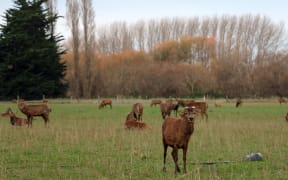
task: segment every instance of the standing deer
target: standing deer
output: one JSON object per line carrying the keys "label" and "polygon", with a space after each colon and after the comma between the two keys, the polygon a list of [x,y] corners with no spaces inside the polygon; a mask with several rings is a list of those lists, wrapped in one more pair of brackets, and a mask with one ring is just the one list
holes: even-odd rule
{"label": "standing deer", "polygon": [[240,107],[242,104],[243,103],[241,98],[238,98],[236,101],[236,108]]}
{"label": "standing deer", "polygon": [[112,100],[108,99],[103,99],[105,100],[102,100],[98,108],[100,109],[104,107],[109,105],[111,110],[112,108]]}
{"label": "standing deer", "polygon": [[175,166],[175,173],[180,172],[180,169],[178,165],[178,149],[183,149],[184,174],[185,173],[187,172],[186,167],[186,155],[190,138],[194,131],[194,127],[195,109],[194,107],[186,107],[183,113],[180,118],[178,118],[166,117],[162,125],[162,139],[164,150],[164,164],[163,171],[166,171],[166,160],[167,150],[168,146],[172,148],[173,150],[171,154],[173,158]]}
{"label": "standing deer", "polygon": [[47,105],[48,104],[42,104],[28,105],[24,102],[19,102],[18,104],[18,108],[19,108],[21,112],[27,116],[28,123],[28,127],[32,127],[32,121],[34,116],[40,116],[44,119],[45,125],[46,127],[49,121],[49,114],[51,111],[50,107],[49,109]]}

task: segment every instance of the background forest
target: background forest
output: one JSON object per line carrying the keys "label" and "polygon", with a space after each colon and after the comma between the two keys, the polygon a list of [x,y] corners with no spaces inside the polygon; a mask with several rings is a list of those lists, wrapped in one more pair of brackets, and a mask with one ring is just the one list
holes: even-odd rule
{"label": "background forest", "polygon": [[[216,97],[267,97],[279,95],[288,95],[288,73],[287,32],[284,24],[276,24],[265,16],[247,14],[242,16],[235,16],[227,15],[201,18],[197,17],[185,18],[165,18],[158,20],[140,21],[130,24],[123,22],[116,22],[97,29],[91,59],[91,65],[87,66],[85,59],[85,47],[79,42],[79,91],[76,90],[75,71],[73,57],[73,50],[69,52],[62,58],[67,60],[68,66],[67,78],[70,84],[69,95],[82,97],[115,96],[120,95],[128,97],[194,97],[206,94]],[[73,49],[73,39],[68,39],[66,43],[68,49]],[[81,32],[75,36],[82,37]],[[86,73],[90,74],[89,78]]]}

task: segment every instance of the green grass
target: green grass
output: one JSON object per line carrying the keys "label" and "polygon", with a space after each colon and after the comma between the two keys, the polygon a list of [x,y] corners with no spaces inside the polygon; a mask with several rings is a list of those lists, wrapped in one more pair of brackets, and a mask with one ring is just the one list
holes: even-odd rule
{"label": "green grass", "polygon": [[[87,103],[61,104],[52,102],[48,105],[52,108],[49,127],[45,129],[44,122],[41,118],[35,118],[32,128],[10,126],[8,118],[0,117],[0,179],[139,179],[244,179],[288,179],[288,123],[283,119],[288,110],[288,105],[280,105],[272,102],[246,103],[240,108],[235,108],[234,104],[225,104],[220,108],[214,108],[212,101],[209,105],[209,123],[204,122],[200,117],[196,119],[195,131],[189,144],[187,159],[187,174],[180,173],[174,176],[174,165],[169,150],[167,158],[167,173],[162,173],[163,161],[163,150],[161,136],[161,128],[162,122],[159,107],[150,107],[148,103],[144,104],[143,120],[153,128],[145,131],[129,130],[124,130],[125,117],[132,107],[132,104],[115,104],[112,110],[105,108],[99,111],[97,104]],[[254,162],[242,161],[244,156],[252,152],[262,152],[265,161]],[[14,104],[3,101],[0,105],[0,111],[4,112],[10,106],[19,117],[25,117]],[[195,165],[191,163],[216,161],[221,163],[211,165]],[[179,163],[182,171],[182,150],[179,154]],[[238,161],[226,164],[222,161]]]}

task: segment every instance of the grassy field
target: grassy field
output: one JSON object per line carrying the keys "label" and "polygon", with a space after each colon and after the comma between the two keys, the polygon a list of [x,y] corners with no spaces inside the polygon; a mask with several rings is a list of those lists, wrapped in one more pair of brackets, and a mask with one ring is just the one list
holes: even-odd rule
{"label": "grassy field", "polygon": [[[167,165],[167,173],[162,173],[163,161],[163,150],[161,138],[161,128],[162,122],[159,107],[150,107],[148,101],[144,101],[144,110],[143,119],[153,129],[144,131],[130,130],[124,130],[125,117],[132,107],[131,102],[125,101],[114,104],[113,109],[107,108],[99,110],[96,102],[64,103],[49,101],[49,105],[52,109],[49,127],[45,129],[44,122],[40,117],[34,119],[32,128],[11,126],[8,118],[0,117],[0,179],[126,179],[212,179],[278,179],[288,179],[288,123],[283,119],[288,110],[288,105],[280,105],[275,102],[245,102],[243,106],[235,109],[234,103],[223,104],[222,108],[215,108],[211,100],[209,104],[209,123],[204,122],[200,117],[196,119],[195,130],[190,141],[187,156],[187,174],[180,173],[174,176],[174,164],[170,153],[172,149],[168,148]],[[264,160],[255,162],[243,161],[243,157],[252,152],[259,152],[263,154]],[[8,102],[0,102],[0,112],[4,112],[10,106],[18,116],[24,117],[15,104]],[[193,164],[199,162],[219,162],[212,165]],[[179,163],[182,171],[182,150],[179,154]],[[231,161],[231,163],[220,163],[225,161]]]}

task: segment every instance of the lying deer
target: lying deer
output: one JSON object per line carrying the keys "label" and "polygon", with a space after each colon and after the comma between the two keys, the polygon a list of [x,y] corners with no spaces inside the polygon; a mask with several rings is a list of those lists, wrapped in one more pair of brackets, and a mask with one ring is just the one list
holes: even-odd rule
{"label": "lying deer", "polygon": [[124,124],[126,129],[150,129],[150,128],[149,125],[148,127],[146,123],[138,121],[135,117],[133,112],[131,112],[127,114],[125,124]]}
{"label": "lying deer", "polygon": [[10,107],[6,110],[7,111],[1,114],[4,118],[5,117],[9,116],[10,117],[10,121],[11,125],[21,126],[28,125],[28,121],[27,119],[23,119],[19,117],[16,116],[13,112]]}

